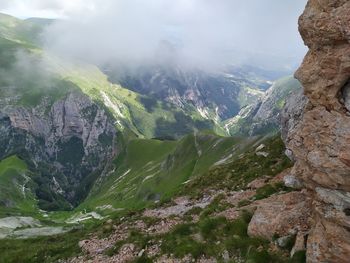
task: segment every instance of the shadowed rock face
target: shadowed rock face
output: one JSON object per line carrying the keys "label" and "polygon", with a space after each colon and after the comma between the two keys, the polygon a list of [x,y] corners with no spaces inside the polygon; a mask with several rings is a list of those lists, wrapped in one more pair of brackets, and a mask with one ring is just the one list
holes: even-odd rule
{"label": "shadowed rock face", "polygon": [[[41,113],[35,108],[11,107],[3,110],[0,114],[0,160],[14,154],[25,159],[40,178],[35,182],[38,184],[37,197],[47,204],[41,208],[47,209],[59,209],[53,203],[63,198],[71,204],[76,204],[84,198],[94,180],[93,174],[101,171],[114,153],[113,147],[116,133],[112,120],[105,111],[83,94],[79,93],[70,93],[65,98],[54,103],[48,113]],[[44,188],[48,188],[50,193],[42,192]]]}
{"label": "shadowed rock face", "polygon": [[[349,201],[350,191],[350,125],[349,98],[348,94],[350,75],[350,0],[309,0],[305,10],[299,21],[299,29],[305,43],[310,49],[296,75],[303,85],[305,93],[309,101],[305,107],[303,114],[297,114],[301,119],[292,124],[292,128],[284,126],[289,131],[283,135],[290,153],[296,161],[292,173],[301,179],[305,187],[311,190],[314,194],[313,226],[307,241],[307,262],[349,262],[350,256],[350,234],[349,230],[350,222],[350,205]],[[288,126],[290,122],[283,123]]]}

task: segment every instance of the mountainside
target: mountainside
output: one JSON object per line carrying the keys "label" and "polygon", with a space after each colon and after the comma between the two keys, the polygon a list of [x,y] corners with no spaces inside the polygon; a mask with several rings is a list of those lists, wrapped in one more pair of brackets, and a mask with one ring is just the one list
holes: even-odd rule
{"label": "mountainside", "polygon": [[114,162],[114,167],[107,177],[96,183],[92,192],[82,207],[88,206],[92,210],[105,205],[117,208],[132,209],[143,207],[146,205],[161,201],[168,200],[183,187],[194,179],[204,174],[210,167],[228,162],[235,158],[249,146],[258,140],[258,138],[247,139],[239,138],[222,137],[209,133],[197,133],[183,137],[180,141],[166,141],[135,139],[125,142],[124,152],[121,153]]}
{"label": "mountainside", "polygon": [[[179,110],[170,105],[111,84],[103,73],[93,66],[75,62],[67,62],[44,52],[34,38],[49,21],[32,19],[22,21],[3,14],[0,18],[0,89],[1,93],[0,98],[0,160],[13,156],[17,156],[26,162],[33,174],[28,188],[38,199],[39,208],[47,210],[69,209],[78,204],[86,197],[93,183],[103,171],[105,166],[119,150],[115,146],[117,141],[116,132],[130,130],[138,136],[149,138],[156,137],[165,137],[178,138],[194,130],[213,129],[220,133],[224,132],[212,121],[206,120],[194,112]],[[17,205],[16,204],[4,199],[2,202],[9,211]]]}
{"label": "mountainside", "polygon": [[[173,64],[160,64],[129,70],[124,65],[98,66],[52,54],[42,47],[40,33],[54,21],[38,19],[19,20],[10,16],[0,15],[0,257],[0,262],[216,262],[248,262],[252,263],[283,262],[305,262],[305,249],[304,238],[310,229],[311,197],[306,191],[300,191],[301,183],[294,174],[301,162],[290,136],[299,129],[299,122],[307,100],[294,94],[301,94],[300,83],[291,76],[276,80],[281,77],[279,72],[271,72],[247,66],[238,67],[230,66],[221,72],[186,68]],[[278,132],[282,111],[283,130],[282,136],[290,146],[286,150]],[[288,168],[293,165],[291,160],[298,160],[292,174]],[[343,102],[347,104],[346,89]],[[346,155],[341,161],[346,164]]]}
{"label": "mountainside", "polygon": [[239,113],[233,118],[226,121],[224,127],[231,135],[247,135],[251,136],[261,134],[278,131],[280,129],[281,113],[285,105],[287,98],[300,89],[301,85],[294,77],[290,76],[278,80],[269,88],[261,99],[259,99],[254,103],[243,107]]}
{"label": "mountainside", "polygon": [[0,159],[14,155],[19,156],[27,161],[37,171],[38,177],[33,180],[38,184],[36,195],[40,200],[39,204],[42,209],[49,210],[61,208],[70,205],[57,205],[58,199],[63,197],[72,204],[76,204],[80,200],[84,198],[84,192],[89,191],[89,184],[93,183],[89,177],[95,172],[102,172],[103,168],[114,153],[115,130],[112,119],[107,116],[104,110],[92,103],[90,99],[82,94],[70,93],[65,99],[55,102],[46,116],[35,111],[23,108],[8,108],[2,111],[0,119]]}
{"label": "mountainside", "polygon": [[182,109],[192,109],[197,112],[205,119],[212,119],[218,122],[225,120],[237,114],[241,108],[250,104],[258,100],[269,86],[268,82],[272,80],[264,74],[253,68],[246,71],[242,68],[230,68],[225,71],[209,73],[202,70],[188,69],[184,69],[179,66],[171,64],[166,66],[161,65],[148,66],[130,70],[126,70],[120,67],[110,69],[106,67],[106,72],[112,81],[116,82],[129,89],[145,95],[151,96],[159,100],[168,102]]}

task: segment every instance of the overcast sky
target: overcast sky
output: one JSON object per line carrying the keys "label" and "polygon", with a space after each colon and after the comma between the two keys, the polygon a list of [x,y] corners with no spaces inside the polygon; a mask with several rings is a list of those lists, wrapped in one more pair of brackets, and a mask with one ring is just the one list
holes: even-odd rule
{"label": "overcast sky", "polygon": [[[255,62],[281,66],[288,66],[301,60],[305,52],[305,48],[297,30],[297,20],[305,6],[307,0],[0,0],[0,11],[23,18],[32,17],[42,17],[59,18],[63,20],[49,28],[44,36],[48,49],[55,52],[103,63],[109,60],[129,61],[142,61],[153,60],[155,56],[171,56],[175,54],[187,63],[202,65],[227,63],[241,61],[248,64]],[[176,47],[176,51],[168,47],[165,41]]]}

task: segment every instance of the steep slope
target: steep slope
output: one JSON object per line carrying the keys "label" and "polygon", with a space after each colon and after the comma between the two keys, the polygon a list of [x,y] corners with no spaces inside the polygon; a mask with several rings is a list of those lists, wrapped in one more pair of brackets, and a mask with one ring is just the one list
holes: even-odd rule
{"label": "steep slope", "polygon": [[213,134],[203,133],[196,133],[184,137],[178,141],[163,141],[155,140],[135,139],[125,142],[124,152],[120,153],[114,163],[114,167],[107,177],[103,178],[95,184],[95,186],[90,195],[81,207],[91,210],[96,210],[96,208],[105,206],[116,209],[131,209],[140,208],[153,203],[169,199],[185,185],[195,178],[205,173],[211,166],[222,164],[229,161],[239,154],[248,145],[257,139],[250,141],[237,138],[231,138],[219,137]]}
{"label": "steep slope", "polygon": [[198,114],[187,112],[169,105],[109,83],[106,76],[94,66],[72,61],[65,61],[40,49],[39,43],[34,40],[42,30],[42,26],[52,22],[50,21],[33,19],[23,21],[1,14],[0,24],[0,160],[16,155],[23,159],[34,174],[33,179],[36,185],[29,188],[39,200],[39,207],[46,210],[69,209],[81,202],[87,195],[95,179],[99,177],[105,166],[119,149],[115,149],[116,131],[131,131],[142,138],[167,137],[178,138],[194,130],[213,129],[220,133],[224,133],[213,121],[205,120]]}
{"label": "steep slope", "polygon": [[[0,217],[4,216],[11,211],[11,213],[15,212],[18,213],[22,212],[30,214],[30,213],[37,212],[37,202],[34,193],[29,190],[34,188],[33,182],[32,175],[29,171],[27,166],[24,161],[15,156],[0,161]],[[4,207],[6,209],[1,209]]]}
{"label": "steep slope", "polygon": [[[47,114],[38,112],[35,108],[28,109],[21,107],[9,107],[2,111],[0,122],[0,159],[16,154],[26,160],[39,175],[35,180],[38,185],[36,192],[37,197],[41,200],[40,204],[41,208],[46,210],[64,208],[68,205],[57,205],[61,195],[73,205],[84,198],[85,192],[89,190],[90,178],[94,172],[101,172],[104,166],[113,155],[114,151],[115,129],[112,121],[105,112],[84,95],[80,93],[70,93],[67,97],[54,103]],[[38,104],[38,108],[46,108]]]}
{"label": "steep slope", "polygon": [[[179,142],[135,139],[131,137],[126,152],[118,161],[121,173],[130,166],[137,167],[137,171],[121,174],[117,170],[112,173],[113,181],[107,180],[102,191],[92,195],[83,209],[88,213],[105,198],[102,203],[109,204],[99,208],[103,213],[110,215],[94,226],[88,223],[66,234],[48,238],[44,237],[26,240],[7,239],[0,242],[0,250],[5,249],[1,259],[5,262],[30,261],[34,259],[41,262],[54,262],[60,260],[67,262],[84,262],[88,261],[111,262],[132,262],[136,261],[147,262],[216,262],[232,260],[240,262],[265,263],[282,263],[303,262],[303,253],[297,253],[292,259],[288,259],[290,247],[276,248],[264,238],[249,237],[248,231],[252,213],[267,196],[267,203],[279,197],[280,192],[284,194],[291,190],[282,186],[280,175],[276,176],[281,170],[292,165],[284,154],[284,145],[278,136],[270,138],[259,137],[248,141],[223,138],[207,134],[189,135]],[[177,174],[187,164],[182,164],[183,156],[179,156],[175,153],[185,146],[188,158],[197,158],[204,170],[193,173],[191,181],[181,184],[186,179]],[[169,164],[169,160],[178,167],[166,167],[168,174],[162,170],[157,173],[159,184],[147,183],[159,169],[149,170],[158,163]],[[146,209],[118,210],[121,206],[123,201],[135,204],[137,200],[150,207]],[[119,197],[111,194],[113,187],[126,190]],[[265,145],[264,151],[268,152],[268,158],[257,154],[257,149],[261,149],[261,144]],[[132,190],[133,181],[141,181],[140,191]],[[295,202],[299,201],[300,193],[293,192],[286,194],[297,198]],[[147,165],[151,154],[156,162]],[[173,184],[163,185],[163,179],[170,180]],[[173,195],[156,196],[164,191]],[[161,197],[174,197],[178,197],[166,200]],[[155,203],[160,197],[163,202]],[[209,152],[215,152],[213,159]],[[139,148],[146,150],[143,155]],[[138,192],[142,195],[131,197]],[[259,185],[254,181],[258,177]],[[111,209],[110,203],[116,208]],[[197,148],[195,141],[197,135]],[[140,208],[145,206],[134,206]],[[151,198],[146,202],[147,197]]]}
{"label": "steep slope", "polygon": [[241,107],[245,106],[261,97],[263,90],[269,86],[268,81],[272,80],[258,74],[254,75],[254,68],[247,72],[242,69],[231,68],[226,71],[218,72],[214,72],[188,68],[179,66],[173,63],[169,63],[169,65],[164,66],[163,64],[140,67],[136,69],[128,70],[122,67],[110,68],[106,67],[105,71],[113,82],[119,83],[124,87],[142,94],[151,96],[159,100],[164,101],[183,109],[190,109],[202,115],[202,117],[220,122],[236,115]]}
{"label": "steep slope", "polygon": [[350,36],[349,32],[350,24],[350,2],[346,0],[327,0],[321,1],[309,0],[305,10],[299,21],[300,31],[305,43],[310,49],[296,75],[303,85],[307,99],[300,99],[293,101],[302,103],[292,104],[296,109],[296,114],[290,109],[286,111],[285,121],[288,132],[284,137],[290,154],[296,162],[291,173],[301,181],[303,185],[313,198],[312,229],[307,237],[307,262],[348,262],[350,257],[350,235],[349,231],[350,221],[349,213],[350,209],[350,182],[349,177],[350,169],[349,152],[350,125],[348,102],[350,71]]}
{"label": "steep slope", "polygon": [[251,136],[261,134],[266,134],[266,133],[279,131],[281,114],[283,108],[286,100],[291,94],[300,88],[300,84],[296,79],[291,76],[289,76],[278,80],[267,90],[263,97],[254,103],[246,106],[242,108],[238,115],[233,118],[226,121],[225,124],[225,129],[232,135],[247,135]]}

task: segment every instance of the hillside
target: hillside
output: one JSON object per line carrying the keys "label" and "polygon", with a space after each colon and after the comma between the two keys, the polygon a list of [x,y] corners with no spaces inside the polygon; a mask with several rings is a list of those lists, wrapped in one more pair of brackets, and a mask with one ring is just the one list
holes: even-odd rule
{"label": "hillside", "polygon": [[252,104],[243,107],[237,116],[226,121],[224,125],[225,129],[232,135],[244,135],[248,134],[250,136],[279,131],[281,119],[281,113],[288,97],[301,88],[301,84],[292,76],[288,76],[275,81],[274,83],[266,92],[263,97]]}
{"label": "hillside", "polygon": [[[193,136],[189,136],[178,142],[167,142],[139,140],[131,139],[125,156],[118,160],[122,168],[122,172],[130,167],[140,167],[146,174],[130,171],[114,177],[111,181],[107,180],[101,191],[91,195],[81,207],[83,212],[72,218],[78,220],[91,215],[92,207],[99,205],[96,210],[106,216],[101,222],[86,223],[84,228],[80,228],[65,234],[53,237],[54,243],[44,249],[39,245],[46,242],[49,238],[36,238],[28,240],[5,240],[0,244],[0,249],[7,248],[3,258],[4,262],[14,262],[16,258],[31,260],[35,252],[38,260],[49,262],[64,258],[68,262],[85,262],[89,260],[108,262],[167,262],[174,259],[183,262],[187,260],[206,260],[213,262],[229,259],[245,262],[304,262],[304,253],[297,252],[292,259],[287,259],[294,243],[282,245],[276,250],[271,250],[269,241],[273,237],[257,237],[248,232],[252,223],[252,212],[259,203],[275,200],[284,194],[298,196],[298,192],[289,193],[291,189],[283,186],[281,175],[277,176],[281,171],[292,164],[283,154],[284,149],[283,144],[278,137],[268,138],[258,138],[248,142],[243,140],[227,141],[212,135],[196,135],[206,140],[210,138],[197,162],[202,164],[198,168],[204,168],[202,173],[195,169],[190,178],[182,176],[181,169],[187,169],[187,163],[181,163],[181,156],[176,157],[176,152],[186,144],[187,154],[198,154],[193,148]],[[151,171],[153,163],[148,162],[153,158],[135,158],[139,148],[146,147],[158,163],[173,159],[175,164],[171,169],[172,184],[163,184],[164,174]],[[211,161],[212,165],[207,162],[209,150],[218,147],[217,153],[226,149],[228,156],[218,156]],[[264,150],[270,157],[259,156],[257,149],[261,149],[264,144]],[[113,191],[120,196],[113,196],[111,190],[119,188],[126,191]],[[153,179],[151,172],[154,176],[159,183],[150,183]],[[127,202],[131,202],[126,209],[121,209]],[[138,190],[132,190],[136,185]]]}
{"label": "hillside", "polygon": [[[143,95],[138,94],[108,82],[107,78],[96,66],[70,61],[65,61],[42,50],[39,43],[28,37],[24,28],[36,29],[51,22],[32,19],[24,21],[5,15],[0,18],[0,68],[0,143],[0,160],[16,155],[27,163],[32,173],[35,184],[29,187],[39,200],[39,208],[48,210],[72,209],[86,197],[94,182],[103,172],[106,165],[119,149],[114,148],[118,140],[116,131],[130,131],[141,138],[164,137],[178,138],[195,130],[213,129],[222,134],[223,130],[212,121],[203,119],[197,112],[185,111]],[[28,33],[32,37],[41,31],[35,30]]]}
{"label": "hillside", "polygon": [[[294,163],[285,155],[286,149],[278,133],[281,116],[284,106],[293,104],[287,99],[301,84],[291,76],[276,80],[280,73],[247,66],[229,66],[220,71],[180,68],[177,64],[142,67],[130,71],[123,65],[95,65],[51,53],[44,48],[40,34],[56,21],[35,18],[24,20],[0,14],[0,255],[0,262],[199,262],[245,262],[249,263],[286,262],[305,262],[305,249],[304,238],[310,229],[309,214],[311,210],[311,200],[305,191],[300,191],[300,181],[288,170]],[[288,138],[289,128],[283,127],[283,139]],[[294,124],[284,120],[291,128]],[[292,160],[293,154],[286,151]]]}
{"label": "hillside", "polygon": [[187,184],[207,171],[211,166],[228,161],[235,158],[247,145],[254,142],[244,139],[219,137],[213,134],[200,133],[196,133],[184,137],[178,141],[164,141],[137,139],[133,139],[127,142],[123,152],[120,154],[114,162],[114,167],[106,179],[96,184],[90,195],[81,207],[92,209],[105,205],[119,209],[134,209],[143,207],[151,203],[168,200],[177,192]]}

